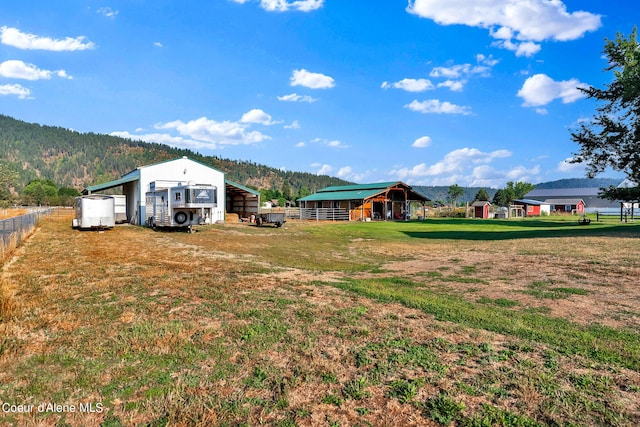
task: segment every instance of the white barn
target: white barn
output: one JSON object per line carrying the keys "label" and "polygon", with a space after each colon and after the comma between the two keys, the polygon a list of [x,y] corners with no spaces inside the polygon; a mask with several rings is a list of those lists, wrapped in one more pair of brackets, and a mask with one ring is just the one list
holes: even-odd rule
{"label": "white barn", "polygon": [[201,185],[213,185],[217,190],[216,206],[212,212],[212,222],[224,222],[226,212],[235,212],[242,216],[258,212],[259,202],[259,192],[226,180],[224,173],[215,169],[184,156],[176,159],[139,167],[126,174],[120,179],[88,187],[82,193],[91,194],[113,188],[122,187],[122,194],[126,195],[126,209],[128,222],[133,224],[144,225],[147,217],[145,202],[145,194],[155,188],[192,184]]}

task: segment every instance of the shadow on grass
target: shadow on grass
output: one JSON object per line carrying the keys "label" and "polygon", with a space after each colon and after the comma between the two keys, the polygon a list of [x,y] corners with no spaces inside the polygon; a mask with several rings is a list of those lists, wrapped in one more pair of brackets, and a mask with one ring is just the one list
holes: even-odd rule
{"label": "shadow on grass", "polygon": [[522,221],[506,220],[490,220],[440,219],[436,220],[426,220],[422,223],[425,231],[409,230],[403,232],[410,238],[487,241],[542,238],[591,237],[595,236],[640,237],[640,224],[621,223],[617,224],[603,224],[579,225],[577,221],[527,220]]}

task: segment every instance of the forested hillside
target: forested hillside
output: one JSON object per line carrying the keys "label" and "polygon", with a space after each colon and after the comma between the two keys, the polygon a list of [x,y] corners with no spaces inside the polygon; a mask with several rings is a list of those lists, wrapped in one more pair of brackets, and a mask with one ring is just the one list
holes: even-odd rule
{"label": "forested hillside", "polygon": [[616,186],[620,184],[623,179],[603,178],[573,178],[569,179],[564,179],[536,184],[536,188],[541,189],[577,188],[607,188],[610,186]]}
{"label": "forested hillside", "polygon": [[300,172],[287,172],[250,162],[235,161],[214,156],[204,156],[190,150],[173,148],[166,145],[149,143],[93,133],[81,133],[67,129],[24,122],[4,115],[0,115],[0,166],[13,174],[12,188],[15,193],[21,193],[28,183],[35,179],[49,179],[61,187],[70,187],[81,190],[86,186],[118,178],[139,166],[184,156],[211,166],[226,173],[227,179],[258,189],[284,190],[294,196],[301,192],[308,193],[330,185],[341,185],[347,183],[337,178]]}

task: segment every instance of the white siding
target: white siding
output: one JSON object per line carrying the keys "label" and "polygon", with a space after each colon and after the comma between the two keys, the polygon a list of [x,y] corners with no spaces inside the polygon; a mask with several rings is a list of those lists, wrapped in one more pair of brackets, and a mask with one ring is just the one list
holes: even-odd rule
{"label": "white siding", "polygon": [[217,207],[213,209],[212,216],[213,222],[225,220],[225,186],[224,173],[217,170],[184,157],[177,159],[152,165],[140,167],[140,180],[137,189],[135,204],[138,210],[138,220],[140,224],[144,224],[145,212],[145,196],[146,192],[150,191],[150,184],[157,181],[156,187],[160,187],[163,181],[175,185],[181,183],[185,185],[189,183],[213,185],[217,188]]}

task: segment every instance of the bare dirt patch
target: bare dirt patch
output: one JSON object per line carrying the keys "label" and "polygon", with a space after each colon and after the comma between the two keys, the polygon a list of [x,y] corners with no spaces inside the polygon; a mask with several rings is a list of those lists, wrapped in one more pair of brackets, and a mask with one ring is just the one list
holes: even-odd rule
{"label": "bare dirt patch", "polygon": [[[408,259],[404,261],[391,261],[382,265],[380,276],[401,275],[413,277],[436,289],[454,293],[473,302],[481,298],[494,299],[503,298],[517,302],[521,308],[547,308],[551,316],[564,318],[584,324],[600,323],[609,326],[640,331],[640,288],[636,285],[640,272],[639,252],[637,246],[637,238],[617,238],[593,237],[581,238],[541,239],[529,248],[525,242],[498,242],[468,243],[460,247],[429,244],[407,247],[401,244],[370,247],[370,250],[396,256],[403,251]],[[535,284],[551,289],[559,288],[585,290],[585,295],[567,293],[554,298],[531,295],[530,291]],[[452,276],[468,280],[446,280]]]}

